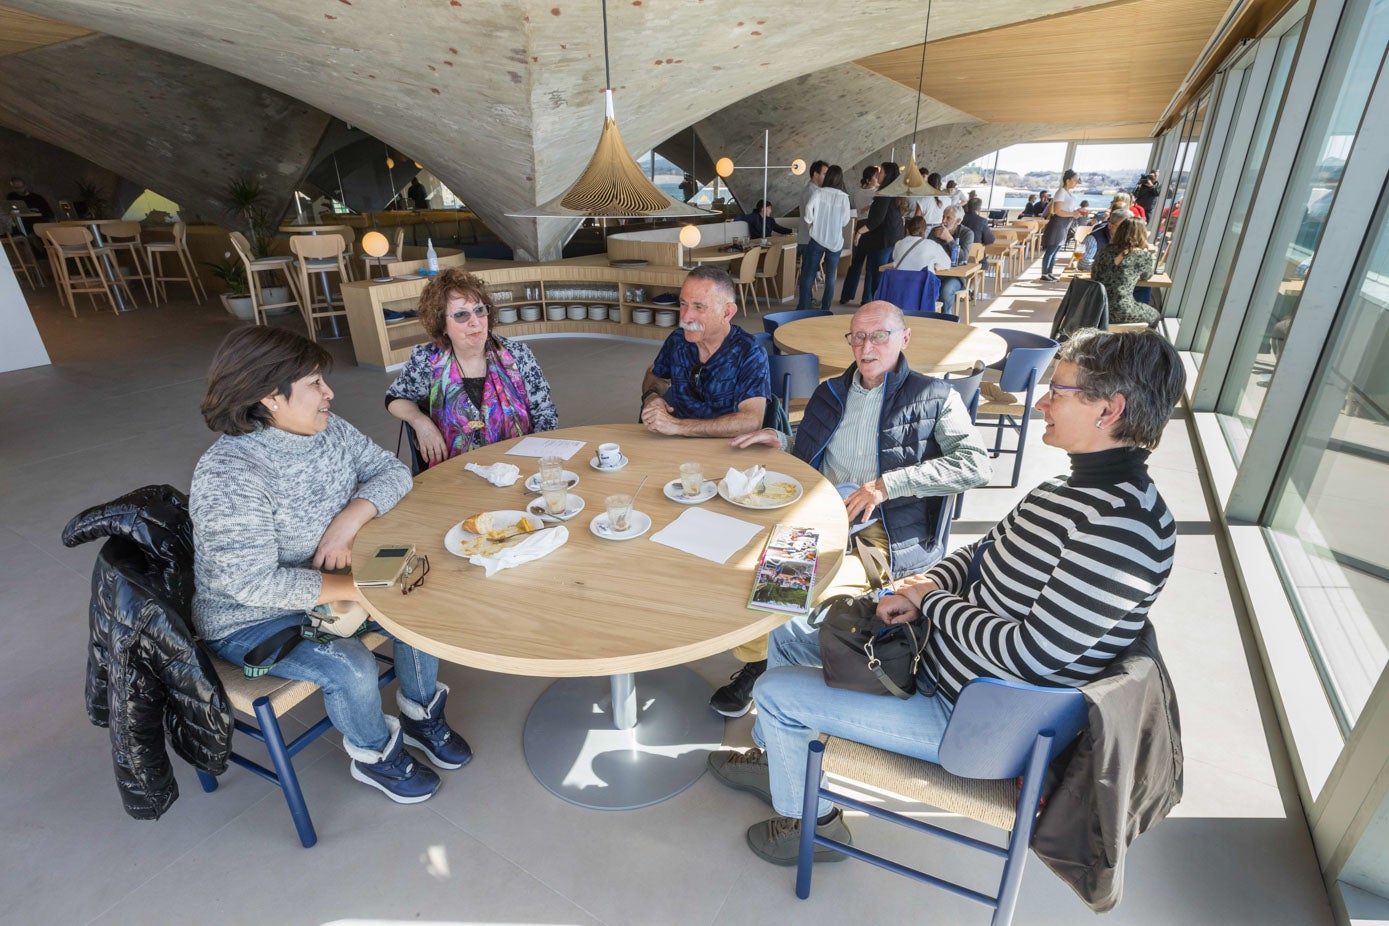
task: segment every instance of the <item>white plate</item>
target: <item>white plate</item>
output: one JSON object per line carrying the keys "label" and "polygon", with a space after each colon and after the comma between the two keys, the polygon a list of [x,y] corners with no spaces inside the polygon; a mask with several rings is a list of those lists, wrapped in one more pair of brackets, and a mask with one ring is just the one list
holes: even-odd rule
{"label": "white plate", "polygon": [[[527,491],[534,493],[539,492],[541,488],[540,483],[540,473],[534,473],[525,480],[524,487]],[[569,470],[562,470],[562,479],[567,483],[566,488],[572,490],[579,482],[579,475]]]}
{"label": "white plate", "polygon": [[589,465],[594,469],[601,472],[616,472],[622,469],[629,463],[629,459],[625,455],[621,455],[619,464],[614,467],[605,467],[600,465],[597,457],[589,458]]}
{"label": "white plate", "polygon": [[713,481],[707,480],[703,482],[701,491],[698,495],[691,497],[684,495],[682,481],[678,478],[664,485],[663,492],[667,498],[678,503],[690,505],[699,504],[712,498],[718,493],[717,486]]}
{"label": "white plate", "polygon": [[[455,555],[465,558],[482,553],[489,552],[487,547],[506,541],[485,541],[480,544],[472,542],[481,539],[480,535],[463,529],[463,522],[460,521],[447,532],[444,540],[447,551]],[[521,518],[526,517],[526,513],[518,510],[502,510],[493,512],[494,522],[499,530],[516,524]]]}
{"label": "white plate", "polygon": [[534,499],[527,504],[527,512],[546,522],[555,523],[569,520],[583,510],[585,504],[582,498],[574,494],[568,494],[566,501],[566,510],[559,516],[550,514],[546,508],[543,497]]}
{"label": "white plate", "polygon": [[592,533],[600,538],[610,540],[627,540],[639,537],[646,533],[652,526],[652,519],[645,513],[634,510],[630,514],[630,522],[628,530],[624,532],[618,532],[611,530],[608,526],[608,518],[606,512],[601,513],[591,520],[589,526]]}
{"label": "white plate", "polygon": [[802,497],[803,489],[800,483],[794,478],[784,474],[768,471],[765,475],[764,483],[767,491],[761,495],[755,495],[741,499],[736,499],[730,496],[727,489],[726,480],[719,480],[717,490],[720,496],[734,505],[750,509],[765,510],[780,508],[792,504]]}

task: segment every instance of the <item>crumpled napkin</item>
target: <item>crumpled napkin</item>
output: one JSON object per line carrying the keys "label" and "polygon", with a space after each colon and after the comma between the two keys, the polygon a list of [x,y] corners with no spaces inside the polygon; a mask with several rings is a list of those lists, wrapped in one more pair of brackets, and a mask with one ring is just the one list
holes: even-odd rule
{"label": "crumpled napkin", "polygon": [[725,484],[730,497],[739,498],[753,494],[764,479],[766,472],[765,467],[756,465],[745,471],[740,471],[734,468],[729,468],[725,476]]}
{"label": "crumpled napkin", "polygon": [[566,527],[558,526],[531,533],[518,543],[506,547],[492,555],[475,555],[469,558],[469,563],[484,567],[486,577],[490,578],[499,571],[544,557],[567,542],[569,535]]}
{"label": "crumpled napkin", "polygon": [[518,479],[520,475],[520,468],[510,463],[500,462],[487,466],[481,466],[475,463],[466,464],[465,469],[477,474],[495,486],[504,487],[513,485]]}

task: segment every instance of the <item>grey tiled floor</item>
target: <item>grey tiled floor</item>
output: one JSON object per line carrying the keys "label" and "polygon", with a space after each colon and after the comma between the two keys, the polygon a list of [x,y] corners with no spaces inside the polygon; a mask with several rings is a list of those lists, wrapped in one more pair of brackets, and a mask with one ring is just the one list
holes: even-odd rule
{"label": "grey tiled floor", "polygon": [[[0,924],[323,923],[342,918],[460,923],[645,924],[910,922],[985,923],[981,907],[857,863],[820,867],[811,901],[794,900],[791,872],[766,866],[745,850],[742,831],[767,813],[755,799],[703,779],[678,797],[649,809],[617,813],[586,811],[556,800],[529,776],[521,751],[520,726],[546,681],[445,666],[452,718],[473,743],[478,756],[428,803],[402,808],[350,780],[338,739],[327,735],[297,759],[321,842],[310,852],[299,848],[279,792],[243,771],[229,770],[218,793],[204,795],[189,768],[178,767],[182,797],[158,824],[125,818],[111,777],[108,738],[86,721],[82,697],[91,548],[64,549],[58,534],[71,514],[139,485],[165,481],[186,490],[194,463],[212,439],[197,413],[206,363],[216,343],[235,323],[220,309],[182,301],[117,317],[82,306],[77,320],[58,308],[50,293],[32,305],[54,365],[0,375],[0,549],[8,568],[0,585],[0,705]],[[1328,906],[1264,691],[1247,668],[1252,645],[1235,612],[1184,426],[1177,420],[1151,462],[1163,493],[1182,524],[1176,570],[1153,615],[1181,697],[1187,757],[1186,798],[1170,819],[1136,843],[1128,859],[1125,901],[1103,921],[1115,924],[1328,924]],[[656,345],[568,338],[531,342],[556,392],[564,424],[631,420],[640,377]],[[333,342],[335,410],[390,448],[397,434],[380,401],[391,375],[354,367],[347,342]],[[874,820],[850,819],[859,842],[985,887],[993,869]],[[1019,489],[991,488],[971,492],[955,540],[967,541],[1007,511],[1027,487],[1065,467],[1063,455],[1033,440]],[[1091,913],[1035,859],[1024,880],[1018,923],[1072,924],[1091,921]],[[982,312],[982,323],[1045,328],[1060,289],[1023,280]],[[692,666],[713,685],[737,665],[727,654]],[[729,723],[727,742],[749,744],[750,719]],[[309,702],[294,718],[310,718],[318,705]]]}

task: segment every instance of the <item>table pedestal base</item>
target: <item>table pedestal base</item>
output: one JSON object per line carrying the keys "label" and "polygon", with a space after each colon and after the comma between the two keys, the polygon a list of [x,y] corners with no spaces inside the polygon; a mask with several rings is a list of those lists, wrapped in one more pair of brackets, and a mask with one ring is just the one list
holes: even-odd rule
{"label": "table pedestal base", "polygon": [[586,808],[611,810],[634,809],[658,803],[685,790],[705,772],[708,753],[722,747],[725,719],[707,707],[712,688],[701,677],[685,667],[673,667],[635,675],[635,727],[619,730],[614,723],[613,698],[616,693],[620,715],[625,701],[630,707],[631,676],[559,679],[543,693],[528,716],[522,738],[526,760],[537,780],[557,797]]}

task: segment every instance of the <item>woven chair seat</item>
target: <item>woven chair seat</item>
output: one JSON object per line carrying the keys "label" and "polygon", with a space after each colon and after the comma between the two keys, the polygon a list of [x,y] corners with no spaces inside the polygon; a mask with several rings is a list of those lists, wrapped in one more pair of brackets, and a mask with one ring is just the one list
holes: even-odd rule
{"label": "woven chair seat", "polygon": [[[241,667],[214,655],[213,662],[233,709],[245,714],[254,714],[254,701],[262,697],[268,697],[275,714],[281,716],[320,689],[313,682],[285,679],[269,675],[252,679],[246,678]],[[358,638],[373,652],[389,639],[382,633],[370,632]]]}
{"label": "woven chair seat", "polygon": [[827,741],[823,768],[829,774],[1010,831],[1015,823],[1018,787],[1014,779],[996,780],[967,779],[953,775],[939,765],[831,736]]}
{"label": "woven chair seat", "polygon": [[1024,411],[1025,396],[1002,390],[996,382],[986,381],[980,383],[981,394],[978,413],[994,415],[1017,415]]}

